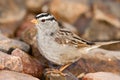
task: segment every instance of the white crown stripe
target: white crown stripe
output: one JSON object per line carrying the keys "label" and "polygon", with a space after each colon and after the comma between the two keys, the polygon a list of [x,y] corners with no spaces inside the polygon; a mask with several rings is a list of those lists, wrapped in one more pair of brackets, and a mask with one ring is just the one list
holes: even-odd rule
{"label": "white crown stripe", "polygon": [[44,19],[50,21],[55,20],[56,22],[56,20],[53,15],[51,15],[47,13],[41,13],[43,14],[38,14],[36,17],[36,19],[43,20]]}

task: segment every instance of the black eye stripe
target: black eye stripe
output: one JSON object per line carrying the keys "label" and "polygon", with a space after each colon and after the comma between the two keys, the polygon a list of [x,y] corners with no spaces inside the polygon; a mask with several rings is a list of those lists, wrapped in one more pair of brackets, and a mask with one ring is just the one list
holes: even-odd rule
{"label": "black eye stripe", "polygon": [[45,14],[37,15],[35,18],[37,19],[43,17],[50,15],[51,14],[47,13]]}
{"label": "black eye stripe", "polygon": [[55,20],[55,21],[57,20],[53,17],[50,18],[45,20],[50,20],[51,21]]}

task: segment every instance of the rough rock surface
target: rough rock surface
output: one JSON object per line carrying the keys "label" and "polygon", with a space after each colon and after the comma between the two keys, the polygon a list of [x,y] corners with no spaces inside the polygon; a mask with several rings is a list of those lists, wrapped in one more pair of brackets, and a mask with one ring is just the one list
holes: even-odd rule
{"label": "rough rock surface", "polygon": [[25,74],[12,71],[2,70],[0,70],[0,80],[40,80],[40,79],[33,77],[30,75]]}
{"label": "rough rock surface", "polygon": [[6,53],[0,52],[0,70],[10,70],[14,71],[21,72],[28,74],[30,74],[37,77],[41,77],[41,76],[43,72],[43,67],[39,61],[34,58],[30,56],[26,53],[20,50],[20,49],[16,49],[12,51],[11,55],[10,55]]}
{"label": "rough rock surface", "polygon": [[[35,15],[33,14],[29,14],[27,15],[26,16],[26,17],[23,22],[19,27],[16,32],[16,36],[18,37],[22,37],[20,36],[28,29],[35,26],[31,21],[31,20],[35,18]],[[24,34],[23,36],[25,36]]]}
{"label": "rough rock surface", "polygon": [[11,70],[21,72],[23,71],[23,67],[22,62],[20,57],[16,56],[12,56],[7,54],[0,51],[0,70],[7,69],[7,70]]}
{"label": "rough rock surface", "polygon": [[43,67],[40,62],[33,57],[29,56],[28,54],[24,52],[19,49],[15,49],[12,53],[11,55],[16,56],[21,58],[23,68],[22,72],[29,74],[30,74],[37,77],[41,77],[43,71]]}
{"label": "rough rock surface", "polygon": [[119,70],[120,62],[120,51],[111,51],[102,49],[98,48],[100,49],[95,49],[90,51],[88,54],[82,55],[82,59],[81,57],[76,63],[74,63],[67,68],[68,71],[77,76],[82,73],[98,72],[101,71],[108,72],[117,73],[115,74],[120,74],[120,68]]}
{"label": "rough rock surface", "polygon": [[112,73],[106,72],[98,72],[94,73],[89,73],[84,76],[82,80],[120,80],[120,76]]}
{"label": "rough rock surface", "polygon": [[13,49],[18,48],[27,52],[29,51],[30,47],[29,45],[21,41],[8,38],[1,34],[0,35],[0,51],[7,52],[11,49]]}

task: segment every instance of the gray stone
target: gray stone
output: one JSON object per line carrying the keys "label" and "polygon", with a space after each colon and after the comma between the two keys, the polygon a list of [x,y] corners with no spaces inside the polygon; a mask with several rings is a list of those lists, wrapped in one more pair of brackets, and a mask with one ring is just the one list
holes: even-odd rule
{"label": "gray stone", "polygon": [[29,51],[30,47],[29,45],[24,42],[21,41],[8,38],[1,34],[0,35],[0,51],[8,52],[11,48],[12,49],[18,48],[27,52]]}

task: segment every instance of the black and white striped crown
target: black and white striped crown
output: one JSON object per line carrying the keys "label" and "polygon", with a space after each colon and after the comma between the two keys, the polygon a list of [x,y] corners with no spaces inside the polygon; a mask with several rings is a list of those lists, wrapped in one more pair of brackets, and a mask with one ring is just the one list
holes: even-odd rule
{"label": "black and white striped crown", "polygon": [[42,13],[37,15],[36,14],[36,19],[44,20],[42,19],[47,20],[52,20],[50,21],[55,20],[54,16],[48,13]]}

